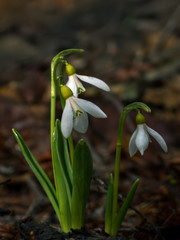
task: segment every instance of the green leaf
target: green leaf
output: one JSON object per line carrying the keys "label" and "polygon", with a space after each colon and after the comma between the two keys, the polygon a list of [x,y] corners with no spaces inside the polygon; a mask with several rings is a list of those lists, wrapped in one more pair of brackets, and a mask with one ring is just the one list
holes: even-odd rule
{"label": "green leaf", "polygon": [[55,135],[57,146],[57,148],[56,146],[58,156],[61,161],[62,166],[64,175],[71,193],[72,193],[72,169],[69,154],[67,141],[62,134],[61,129],[61,124],[60,120],[57,119],[56,122],[56,128]]}
{"label": "green leaf", "polygon": [[[70,158],[65,153],[67,149],[64,146],[64,142],[63,137],[59,128],[59,121],[56,121],[56,125],[54,131],[52,142],[52,157],[54,176],[55,183],[58,202],[59,202],[60,215],[61,219],[61,226],[63,230],[63,231],[67,233],[71,231],[71,212],[70,208],[71,200],[71,192],[72,188],[67,169],[66,161]],[[66,156],[68,159],[65,159]]]}
{"label": "green leaf", "polygon": [[118,213],[113,221],[111,229],[111,236],[116,236],[120,227],[121,224],[131,203],[135,194],[137,187],[139,183],[139,179],[137,179],[132,186],[127,196],[120,209]]}
{"label": "green leaf", "polygon": [[59,211],[58,202],[56,196],[55,190],[51,182],[46,174],[32,154],[27,146],[24,141],[20,134],[14,129],[12,129],[12,130],[17,141],[24,157],[31,168],[36,177],[39,181],[41,185],[46,193],[59,219]]}
{"label": "green leaf", "polygon": [[93,163],[90,151],[85,141],[84,140],[80,140],[77,145],[75,149],[74,155],[73,176],[73,182],[72,203],[72,228],[75,229],[79,229],[83,226],[86,204],[90,187],[91,179],[92,175]]}
{"label": "green leaf", "polygon": [[106,201],[105,216],[105,232],[110,235],[111,231],[112,215],[112,211],[113,195],[113,177],[111,173],[110,176],[107,195]]}

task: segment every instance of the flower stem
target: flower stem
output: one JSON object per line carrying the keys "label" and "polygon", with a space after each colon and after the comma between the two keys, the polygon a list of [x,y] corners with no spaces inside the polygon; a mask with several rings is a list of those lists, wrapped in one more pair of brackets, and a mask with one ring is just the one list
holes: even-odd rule
{"label": "flower stem", "polygon": [[68,138],[68,142],[70,154],[71,164],[73,170],[74,155],[74,146],[72,136],[71,134]]}
{"label": "flower stem", "polygon": [[151,112],[151,109],[145,104],[141,102],[135,102],[126,106],[123,111],[120,117],[118,129],[118,133],[116,147],[115,167],[114,172],[114,179],[113,190],[113,194],[112,213],[112,223],[116,215],[118,200],[118,192],[119,178],[120,164],[121,154],[122,140],[124,127],[125,121],[129,112],[134,110],[139,111],[138,109],[140,108],[147,112]]}
{"label": "flower stem", "polygon": [[51,136],[51,146],[52,144],[52,139],[55,123],[55,118],[56,100],[56,88],[59,96],[63,110],[65,105],[64,100],[61,93],[58,81],[57,82],[57,77],[56,73],[57,69],[57,66],[60,65],[60,76],[59,76],[61,81],[63,81],[63,62],[58,59],[59,58],[55,58],[52,60],[51,67],[51,113],[50,118]]}
{"label": "flower stem", "polygon": [[[52,140],[55,123],[55,116],[56,98],[56,90],[57,90],[61,103],[62,108],[63,110],[65,106],[65,102],[62,96],[60,88],[60,85],[61,84],[64,84],[63,73],[63,65],[65,62],[64,57],[60,58],[55,57],[52,62],[51,67],[51,115],[50,119],[51,133],[51,147],[52,145]],[[68,138],[68,142],[70,153],[71,164],[73,167],[74,149],[72,135]],[[59,81],[57,81],[57,74],[56,76],[57,68],[59,65]],[[60,84],[58,83],[60,82]]]}
{"label": "flower stem", "polygon": [[51,148],[52,146],[52,139],[54,130],[55,122],[55,115],[56,99],[56,92],[55,83],[56,73],[55,69],[56,70],[55,64],[52,60],[51,67],[51,103],[50,118],[50,124],[51,140]]}
{"label": "flower stem", "polygon": [[113,193],[113,197],[112,214],[112,222],[114,218],[115,218],[117,209],[118,197],[118,193],[119,177],[120,165],[121,153],[122,141],[124,125],[126,118],[128,114],[128,112],[124,109],[121,115],[119,122],[118,130],[118,134],[116,146],[116,154],[115,161],[114,176]]}
{"label": "flower stem", "polygon": [[60,79],[60,83],[63,84],[63,65],[65,62],[65,56],[70,54],[73,53],[80,53],[84,51],[83,49],[67,49],[58,53],[53,59],[51,63],[51,109],[50,120],[51,138],[51,147],[52,145],[52,139],[55,123],[55,115],[56,97],[56,88],[59,95],[62,106],[63,110],[64,109],[65,103],[60,90],[59,83],[58,84],[56,73],[58,64],[60,64],[60,73],[59,77]]}

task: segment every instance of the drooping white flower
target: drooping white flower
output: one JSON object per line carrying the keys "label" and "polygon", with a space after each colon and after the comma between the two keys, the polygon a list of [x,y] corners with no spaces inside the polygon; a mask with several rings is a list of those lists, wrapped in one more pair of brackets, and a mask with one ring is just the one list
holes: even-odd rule
{"label": "drooping white flower", "polygon": [[77,97],[80,93],[85,91],[86,90],[81,82],[82,81],[90,84],[96,86],[96,87],[101,89],[105,91],[110,91],[110,89],[108,85],[103,81],[97,78],[93,77],[91,77],[83,75],[76,74],[75,68],[71,65],[67,63],[66,64],[66,72],[68,76],[68,80],[66,84],[72,91],[74,96]]}
{"label": "drooping white flower", "polygon": [[73,128],[77,131],[81,133],[85,133],[87,131],[88,127],[88,117],[87,113],[88,113],[97,118],[105,118],[107,117],[105,113],[96,105],[88,101],[74,97],[72,92],[70,88],[64,85],[65,86],[61,86],[61,91],[63,96],[66,101],[64,110],[62,116],[61,123],[61,127],[62,133],[65,138],[69,137],[71,133]]}
{"label": "drooping white flower", "polygon": [[132,136],[131,137],[129,144],[129,152],[131,157],[139,150],[141,154],[142,155],[143,155],[145,150],[148,148],[149,142],[151,142],[150,135],[159,143],[162,149],[166,152],[168,151],[168,147],[167,147],[166,143],[160,134],[146,125],[144,116],[138,111],[136,118],[137,127]]}

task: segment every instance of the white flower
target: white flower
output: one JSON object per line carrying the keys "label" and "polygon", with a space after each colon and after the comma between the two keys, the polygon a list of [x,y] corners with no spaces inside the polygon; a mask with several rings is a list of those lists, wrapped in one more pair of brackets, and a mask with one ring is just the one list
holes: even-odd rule
{"label": "white flower", "polygon": [[166,143],[160,134],[155,131],[147,126],[144,122],[143,124],[138,124],[136,129],[131,137],[129,144],[129,152],[131,157],[139,150],[141,154],[142,155],[143,155],[145,150],[148,148],[149,142],[151,142],[150,138],[149,134],[150,135],[155,138],[155,140],[159,143],[161,147],[164,151],[165,152],[169,151],[168,150]]}
{"label": "white flower", "polygon": [[73,66],[69,64],[66,64],[66,71],[69,77],[67,82],[66,84],[72,91],[74,96],[77,97],[80,93],[85,91],[86,90],[80,81],[80,80],[84,82],[88,83],[97,87],[105,91],[110,91],[110,89],[108,85],[103,81],[99,79],[98,78],[81,75],[76,74],[75,70]]}
{"label": "white flower", "polygon": [[[88,125],[88,117],[87,113],[88,113],[97,118],[105,118],[107,117],[105,113],[96,105],[88,101],[81,99],[75,97],[68,93],[67,97],[65,97],[66,101],[65,107],[62,116],[61,123],[61,127],[62,133],[65,138],[69,137],[71,133],[73,128],[77,131],[81,133],[85,133],[87,131]],[[68,90],[68,86],[63,86],[64,90]]]}

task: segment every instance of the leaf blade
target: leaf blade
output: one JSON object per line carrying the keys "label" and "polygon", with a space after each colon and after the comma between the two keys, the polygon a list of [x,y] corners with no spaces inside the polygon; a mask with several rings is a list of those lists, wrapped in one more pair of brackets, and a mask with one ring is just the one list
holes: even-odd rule
{"label": "leaf blade", "polygon": [[92,175],[93,163],[90,151],[85,141],[84,140],[80,140],[76,146],[74,154],[73,176],[73,182],[72,203],[72,228],[75,229],[79,229],[83,226],[86,204],[89,192],[91,180]]}
{"label": "leaf blade", "polygon": [[133,184],[129,192],[128,193],[128,194],[119,211],[112,223],[111,232],[111,236],[116,236],[119,228],[122,222],[129,207],[132,201],[136,191],[137,187],[139,183],[139,179],[137,179]]}
{"label": "leaf blade", "polygon": [[110,175],[108,189],[106,201],[105,216],[105,232],[108,234],[112,233],[111,232],[112,216],[112,212],[113,196],[113,177],[111,173]]}
{"label": "leaf blade", "polygon": [[23,139],[19,133],[14,129],[12,129],[14,135],[18,143],[23,155],[25,158],[30,167],[46,193],[58,217],[59,217],[59,209],[57,200],[55,190],[53,186],[48,177],[35,158],[25,143]]}
{"label": "leaf blade", "polygon": [[[61,129],[61,124],[60,120],[57,119],[56,122],[56,129],[55,133],[57,141],[57,152],[60,158],[61,156],[62,160],[62,166],[64,170],[64,173],[68,183],[69,187],[71,190],[72,193],[72,169],[70,161],[69,153],[68,148],[67,141],[62,134]],[[62,150],[63,147],[63,152]]]}
{"label": "leaf blade", "polygon": [[63,166],[64,167],[62,163],[65,162],[64,157],[64,149],[63,140],[57,129],[57,121],[56,124],[53,135],[52,142],[52,157],[53,167],[54,177],[56,189],[57,198],[59,203],[60,214],[61,218],[61,224],[63,231],[67,233],[71,231],[71,212],[70,208],[71,200],[71,194],[69,186],[67,182],[66,176],[64,170]]}

